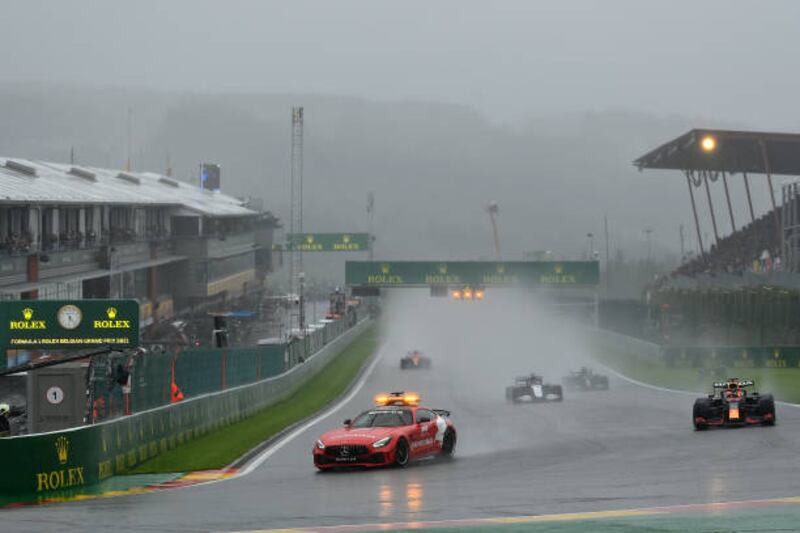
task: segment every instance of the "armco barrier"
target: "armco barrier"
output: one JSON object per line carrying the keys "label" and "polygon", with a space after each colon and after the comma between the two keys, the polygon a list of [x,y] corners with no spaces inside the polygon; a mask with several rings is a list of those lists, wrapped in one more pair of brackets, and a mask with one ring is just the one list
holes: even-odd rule
{"label": "armco barrier", "polygon": [[371,321],[365,320],[344,333],[286,373],[254,383],[191,398],[179,403],[160,407],[115,420],[64,431],[0,439],[0,497],[21,499],[52,498],[67,495],[79,488],[97,483],[114,475],[122,474],[138,464],[210,431],[235,422],[287,397],[319,372],[324,366],[370,326]]}

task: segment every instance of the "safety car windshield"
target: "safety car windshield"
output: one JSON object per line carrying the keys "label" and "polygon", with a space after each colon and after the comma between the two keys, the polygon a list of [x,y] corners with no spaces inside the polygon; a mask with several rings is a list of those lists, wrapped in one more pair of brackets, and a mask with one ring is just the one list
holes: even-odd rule
{"label": "safety car windshield", "polygon": [[362,413],[352,422],[351,427],[357,428],[380,427],[397,427],[407,425],[411,425],[413,420],[412,413],[406,409],[398,409],[396,410],[375,410]]}

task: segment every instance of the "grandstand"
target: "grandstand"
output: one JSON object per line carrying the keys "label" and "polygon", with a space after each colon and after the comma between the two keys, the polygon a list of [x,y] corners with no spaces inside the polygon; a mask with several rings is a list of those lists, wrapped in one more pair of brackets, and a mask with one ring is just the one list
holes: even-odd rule
{"label": "grandstand", "polygon": [[[640,169],[671,169],[681,171],[686,178],[695,225],[699,255],[677,268],[665,282],[686,276],[693,277],[705,274],[729,274],[744,275],[748,273],[769,274],[786,270],[794,272],[799,268],[794,261],[787,261],[783,208],[777,203],[773,182],[773,175],[800,175],[800,134],[703,129],[694,129],[666,143],[635,160],[634,164]],[[739,229],[736,225],[729,181],[736,174],[742,175],[750,222]],[[772,209],[758,217],[754,213],[749,174],[765,175]],[[721,183],[724,188],[727,212],[732,231],[728,236],[720,237],[722,222],[717,216],[725,217],[725,211],[718,214],[712,201],[711,186]],[[703,201],[695,196],[704,188],[714,239],[707,248],[704,244],[697,205]],[[784,187],[783,204],[789,197]]]}
{"label": "grandstand", "polygon": [[[641,335],[665,344],[684,345],[689,342],[718,346],[749,344],[754,345],[800,343],[800,331],[795,319],[800,308],[800,224],[800,183],[789,183],[782,185],[780,205],[776,199],[772,175],[800,176],[800,134],[704,129],[693,129],[633,161],[639,169],[669,169],[681,171],[686,180],[695,227],[699,254],[681,265],[648,288],[645,300],[651,320],[644,320],[641,325]],[[751,174],[764,175],[772,208],[757,216],[753,207],[750,178]],[[729,181],[738,175],[742,178],[749,222],[737,227]],[[726,204],[718,212],[713,203],[711,189],[722,185]],[[711,228],[701,228],[699,212],[705,196]],[[704,243],[703,236],[710,229],[714,241]],[[729,224],[732,230],[724,236],[722,227]]]}
{"label": "grandstand", "polygon": [[[774,213],[772,211],[763,215],[743,228],[721,239],[711,247],[705,256],[697,256],[677,268],[672,274],[673,278],[679,275],[692,276],[703,273],[724,273],[741,275],[747,272],[760,273],[768,273],[782,269],[780,232],[780,228],[776,226]],[[780,214],[781,206],[776,210]]]}

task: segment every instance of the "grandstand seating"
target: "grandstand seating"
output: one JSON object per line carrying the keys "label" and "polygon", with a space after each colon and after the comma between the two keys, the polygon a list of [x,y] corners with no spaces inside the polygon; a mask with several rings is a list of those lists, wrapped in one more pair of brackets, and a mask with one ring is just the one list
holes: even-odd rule
{"label": "grandstand seating", "polygon": [[[691,276],[704,273],[717,273],[742,274],[749,272],[772,271],[775,267],[774,259],[780,256],[780,248],[779,233],[776,227],[776,218],[773,210],[765,214],[750,224],[726,237],[720,239],[716,245],[712,245],[705,255],[696,257],[680,266],[672,273],[671,277],[686,276]],[[765,262],[761,261],[762,254],[766,250],[771,258]],[[781,208],[777,207],[779,219]]]}

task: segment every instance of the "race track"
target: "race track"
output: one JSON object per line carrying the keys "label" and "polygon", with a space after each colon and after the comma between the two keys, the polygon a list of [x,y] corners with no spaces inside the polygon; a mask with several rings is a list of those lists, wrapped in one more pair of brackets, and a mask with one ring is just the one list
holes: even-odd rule
{"label": "race track", "polygon": [[[515,375],[541,367],[554,369],[545,377],[558,381],[561,372],[582,362],[576,340],[560,330],[526,331],[511,323],[502,343],[490,337],[462,310],[458,319],[434,327],[426,320],[389,330],[380,360],[362,388],[338,413],[310,427],[248,475],[213,484],[124,497],[0,511],[4,531],[76,531],[89,529],[139,531],[233,531],[386,522],[399,522],[594,511],[724,501],[773,498],[796,495],[800,467],[800,409],[778,405],[777,427],[699,432],[691,430],[692,395],[653,390],[612,377],[610,392],[567,392],[565,402],[542,405],[506,405],[503,388]],[[310,449],[317,435],[369,406],[375,392],[405,389],[420,391],[425,405],[451,409],[460,434],[455,461],[423,461],[406,468],[317,474],[311,462]],[[419,347],[434,358],[431,371],[401,371],[397,362],[406,349]],[[541,334],[543,348],[534,350],[522,339]]]}

